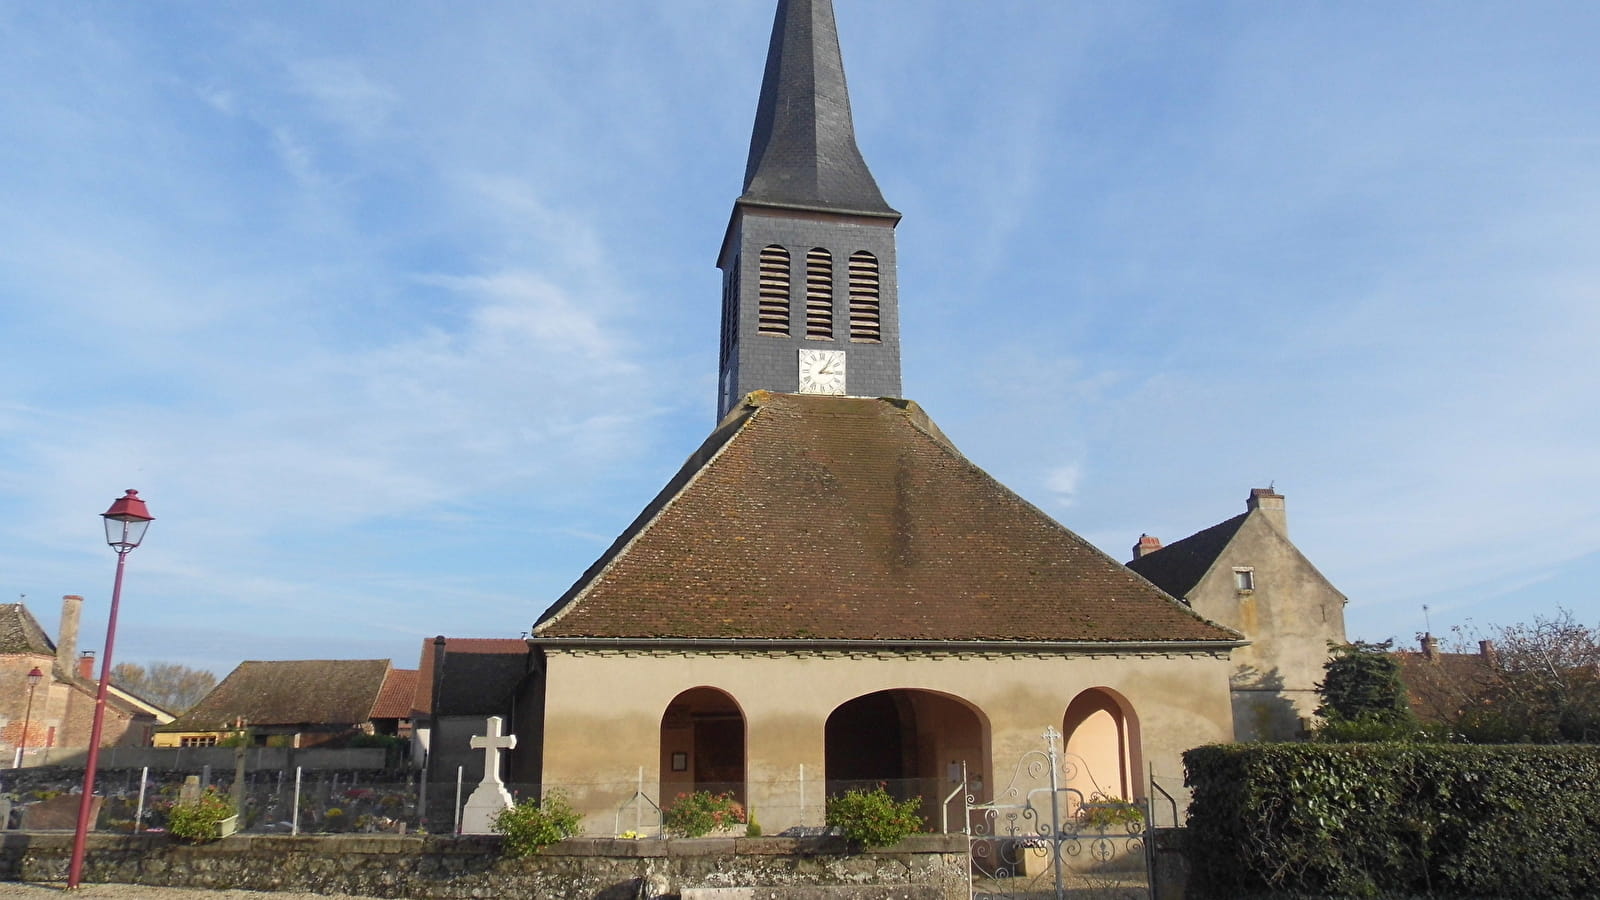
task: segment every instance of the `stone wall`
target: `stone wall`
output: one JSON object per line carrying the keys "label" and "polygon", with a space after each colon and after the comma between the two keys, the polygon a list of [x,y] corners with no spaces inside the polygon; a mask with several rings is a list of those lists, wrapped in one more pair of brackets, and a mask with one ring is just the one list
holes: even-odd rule
{"label": "stone wall", "polygon": [[[837,898],[947,900],[968,897],[967,843],[963,835],[920,835],[880,852],[850,853],[841,838],[711,838],[692,840],[569,839],[523,861],[501,858],[498,837],[388,836],[235,836],[205,845],[182,844],[165,835],[117,836],[91,835],[83,881],[270,891],[293,890],[419,900],[470,900],[487,897],[537,897],[555,900],[732,896],[732,888],[780,888],[783,895]],[[65,881],[73,835],[69,833],[13,833],[0,836],[0,880],[40,882]]]}

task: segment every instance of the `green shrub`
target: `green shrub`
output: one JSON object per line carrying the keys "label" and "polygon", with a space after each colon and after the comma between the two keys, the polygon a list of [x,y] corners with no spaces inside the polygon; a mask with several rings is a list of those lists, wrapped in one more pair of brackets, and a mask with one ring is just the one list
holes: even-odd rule
{"label": "green shrub", "polygon": [[491,824],[492,831],[504,835],[503,849],[506,855],[517,859],[535,854],[544,847],[580,833],[582,816],[573,809],[565,795],[561,791],[553,790],[545,794],[542,801],[526,800],[497,814]]}
{"label": "green shrub", "polygon": [[168,831],[176,837],[197,843],[219,839],[219,823],[235,814],[232,803],[213,788],[208,787],[196,800],[174,805],[169,812]]}
{"label": "green shrub", "polygon": [[1412,725],[1415,720],[1409,708],[1398,659],[1390,651],[1393,642],[1377,644],[1358,642],[1330,645],[1330,658],[1325,665],[1325,679],[1315,686],[1323,701],[1315,712],[1328,720],[1389,722],[1401,725]]}
{"label": "green shrub", "polygon": [[925,826],[920,813],[921,797],[914,797],[902,802],[896,802],[881,785],[871,791],[851,790],[842,795],[829,798],[826,807],[826,824],[841,828],[847,839],[868,848],[890,846],[919,831]]}
{"label": "green shrub", "polygon": [[1256,744],[1201,747],[1185,753],[1186,783],[1192,790],[1189,837],[1196,897],[1228,898],[1268,894],[1355,897],[1387,895],[1568,898],[1600,896],[1600,748],[1585,746],[1475,746],[1450,744],[1390,743],[1382,744]]}
{"label": "green shrub", "polygon": [[670,836],[697,838],[719,829],[737,824],[744,824],[746,820],[743,807],[736,801],[731,793],[715,794],[704,791],[698,791],[691,793],[680,793],[671,807],[664,811],[663,828]]}

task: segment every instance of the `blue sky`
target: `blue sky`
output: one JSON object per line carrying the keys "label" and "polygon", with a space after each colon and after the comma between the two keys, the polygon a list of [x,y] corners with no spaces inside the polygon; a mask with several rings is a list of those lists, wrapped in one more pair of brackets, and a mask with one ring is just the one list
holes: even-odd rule
{"label": "blue sky", "polygon": [[[98,649],[115,565],[96,518],[124,488],[138,487],[159,519],[130,561],[116,659],[177,661],[225,672],[241,659],[389,657],[411,667],[426,635],[517,636],[574,580],[668,478],[714,423],[719,282],[713,259],[740,183],[772,13],[770,3],[733,0],[335,4],[54,4],[0,2],[0,594],[22,595],[52,633],[62,593],[86,596],[84,647]],[[1600,413],[1600,136],[1599,5],[1588,3],[1107,3],[836,0],[859,140],[888,201],[906,215],[898,231],[905,387],[973,461],[1120,560],[1143,531],[1171,541],[1238,513],[1250,488],[1276,482],[1297,544],[1346,595],[1352,636],[1408,639],[1424,625],[1511,623],[1566,607],[1591,625],[1600,620]]]}

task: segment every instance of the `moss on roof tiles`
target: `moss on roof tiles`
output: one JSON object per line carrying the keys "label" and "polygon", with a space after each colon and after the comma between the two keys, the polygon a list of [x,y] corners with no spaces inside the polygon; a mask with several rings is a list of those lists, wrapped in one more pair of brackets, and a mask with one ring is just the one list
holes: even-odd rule
{"label": "moss on roof tiles", "polygon": [[713,434],[617,542],[539,621],[534,637],[984,641],[1232,641],[1238,636],[1199,617],[1001,485],[959,453],[913,402],[757,392]]}

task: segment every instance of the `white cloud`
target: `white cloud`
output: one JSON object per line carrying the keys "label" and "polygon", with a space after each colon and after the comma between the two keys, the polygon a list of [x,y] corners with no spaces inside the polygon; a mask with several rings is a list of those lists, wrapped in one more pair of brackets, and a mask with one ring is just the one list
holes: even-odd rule
{"label": "white cloud", "polygon": [[1048,471],[1045,481],[1045,488],[1052,493],[1057,504],[1064,507],[1072,505],[1076,497],[1083,474],[1082,467],[1077,464],[1069,464],[1056,467]]}

